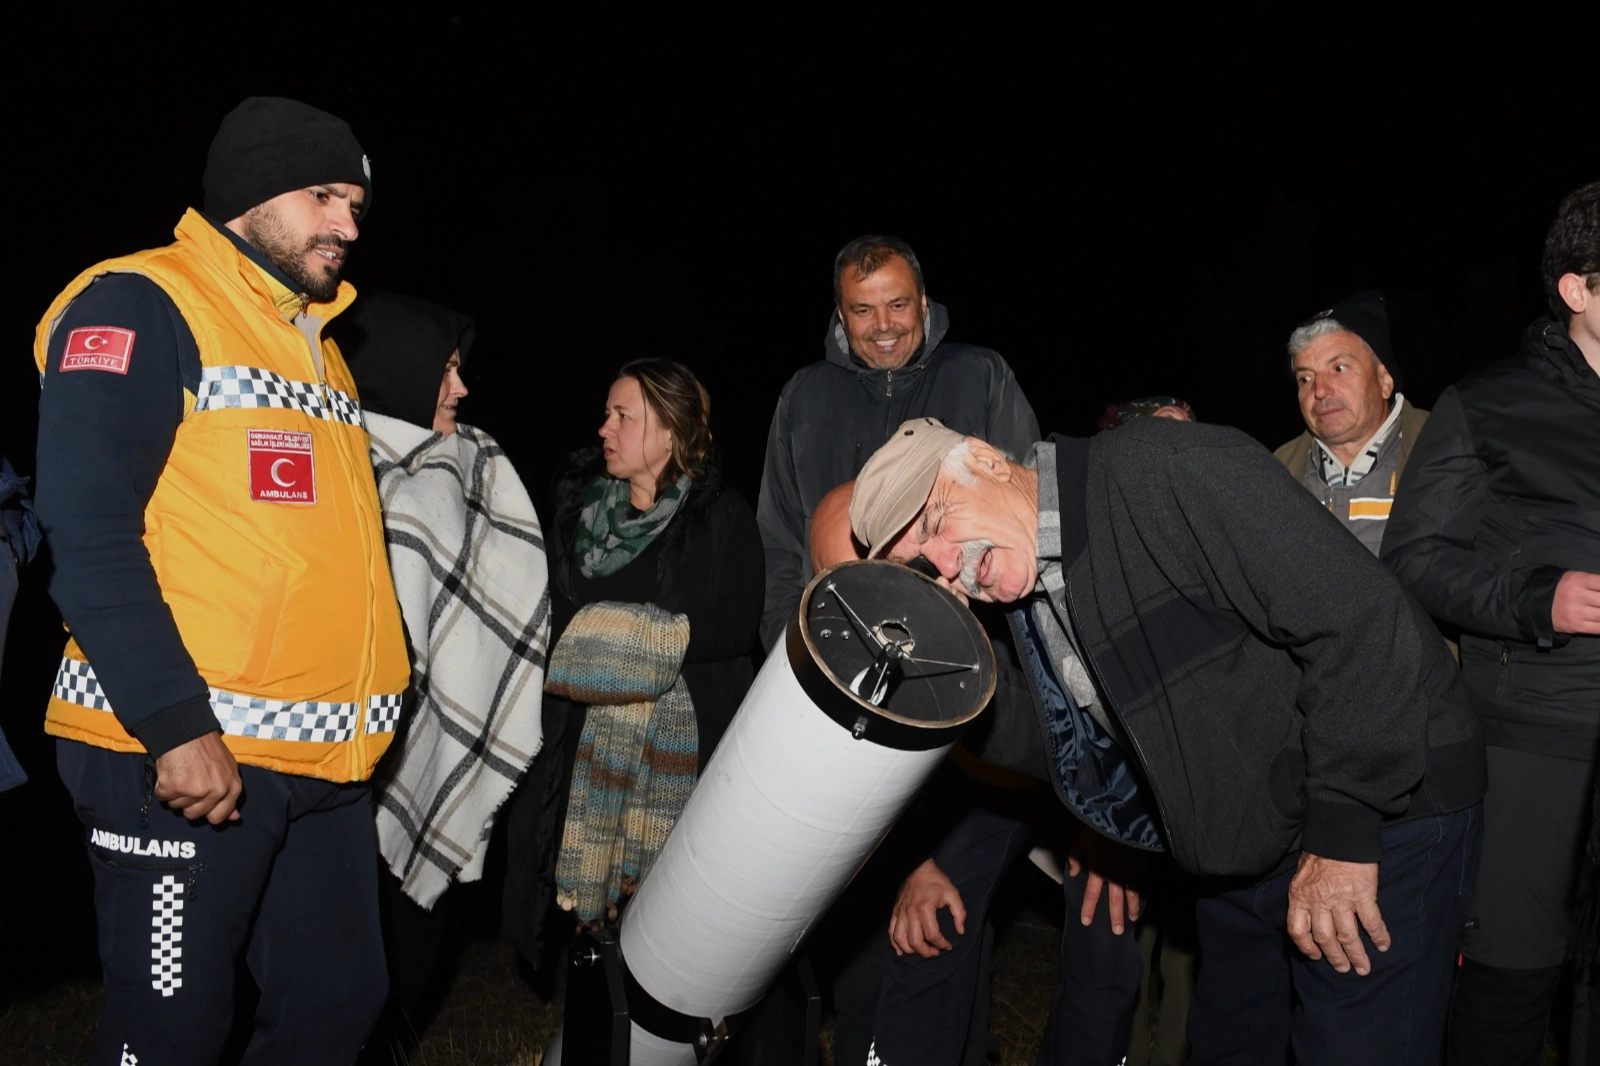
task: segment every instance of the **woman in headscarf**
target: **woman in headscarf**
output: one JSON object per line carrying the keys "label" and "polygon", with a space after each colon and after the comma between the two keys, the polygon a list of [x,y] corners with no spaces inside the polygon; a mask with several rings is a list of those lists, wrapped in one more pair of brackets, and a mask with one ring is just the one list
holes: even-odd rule
{"label": "woman in headscarf", "polygon": [[412,683],[399,725],[402,735],[382,762],[374,781],[379,848],[388,870],[383,883],[391,988],[389,1031],[368,1044],[387,1063],[388,1043],[414,1031],[416,1012],[437,956],[444,925],[434,904],[452,883],[481,877],[493,817],[542,745],[541,704],[550,605],[541,528],[525,488],[496,442],[480,430],[457,422],[458,403],[468,394],[459,369],[473,342],[472,320],[423,300],[386,293],[364,294],[341,322],[340,340],[358,388],[383,512],[390,564],[413,662]]}
{"label": "woman in headscarf", "polygon": [[562,760],[540,759],[512,816],[506,916],[509,934],[532,962],[540,961],[540,928],[550,896],[552,868],[557,901],[585,924],[615,917],[617,903],[638,885],[754,677],[753,654],[763,599],[764,555],[753,512],[742,497],[723,485],[709,425],[710,397],[691,371],[670,359],[642,359],[624,366],[611,386],[599,431],[602,446],[573,453],[554,483],[550,544],[554,634],[546,693],[546,729],[563,731]]}

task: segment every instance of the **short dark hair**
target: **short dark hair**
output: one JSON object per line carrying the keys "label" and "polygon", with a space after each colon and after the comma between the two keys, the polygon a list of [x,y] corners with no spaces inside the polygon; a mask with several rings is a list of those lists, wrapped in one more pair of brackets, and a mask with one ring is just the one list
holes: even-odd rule
{"label": "short dark hair", "polygon": [[926,295],[922,270],[915,253],[905,241],[892,236],[868,234],[856,238],[845,245],[836,256],[833,274],[833,293],[836,306],[842,305],[842,277],[846,267],[854,267],[861,276],[869,276],[885,265],[890,258],[898,257],[904,260],[911,270],[919,297]]}
{"label": "short dark hair", "polygon": [[671,451],[666,464],[657,480],[657,494],[686,474],[694,481],[704,476],[706,460],[712,446],[712,435],[709,424],[710,399],[708,392],[689,369],[677,361],[661,358],[647,358],[630,362],[618,370],[617,379],[630,378],[638,382],[643,397],[650,410],[666,425],[672,436]]}
{"label": "short dark hair", "polygon": [[1585,185],[1569,193],[1563,200],[1545,241],[1542,263],[1544,287],[1552,314],[1564,323],[1570,321],[1571,313],[1558,291],[1559,278],[1569,273],[1583,277],[1590,292],[1600,292],[1600,180]]}

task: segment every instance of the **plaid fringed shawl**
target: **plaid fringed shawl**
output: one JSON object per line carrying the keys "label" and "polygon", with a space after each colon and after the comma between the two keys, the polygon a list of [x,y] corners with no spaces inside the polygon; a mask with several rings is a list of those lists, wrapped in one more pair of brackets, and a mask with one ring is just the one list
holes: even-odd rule
{"label": "plaid fringed shawl", "polygon": [[576,759],[556,872],[557,904],[587,923],[616,917],[619,898],[634,892],[649,870],[687,800],[696,778],[698,738],[693,705],[679,671],[689,638],[688,618],[651,605],[599,602],[580,608],[552,653],[546,688],[552,693],[588,705]]}
{"label": "plaid fringed shawl", "polygon": [[391,568],[413,655],[411,701],[403,744],[385,756],[376,779],[379,850],[409,897],[429,909],[454,879],[470,881],[480,878],[494,815],[542,745],[541,708],[550,601],[543,538],[531,501],[507,458],[493,438],[467,425],[444,437],[403,421],[366,413]]}

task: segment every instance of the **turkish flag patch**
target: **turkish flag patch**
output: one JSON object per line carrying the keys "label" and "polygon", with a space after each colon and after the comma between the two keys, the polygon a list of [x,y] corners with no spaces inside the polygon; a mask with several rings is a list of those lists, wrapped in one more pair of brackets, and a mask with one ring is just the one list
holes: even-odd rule
{"label": "turkish flag patch", "polygon": [[255,501],[298,504],[316,504],[312,434],[305,432],[250,429],[248,433],[251,499]]}
{"label": "turkish flag patch", "polygon": [[67,336],[64,353],[59,367],[60,371],[95,370],[127,374],[135,337],[134,331],[116,327],[85,327],[73,329]]}

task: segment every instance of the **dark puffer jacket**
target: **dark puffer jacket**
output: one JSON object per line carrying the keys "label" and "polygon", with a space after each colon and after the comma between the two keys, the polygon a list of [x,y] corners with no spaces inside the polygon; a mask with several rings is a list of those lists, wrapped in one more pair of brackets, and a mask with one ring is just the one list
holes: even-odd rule
{"label": "dark puffer jacket", "polygon": [[1600,637],[1555,634],[1551,615],[1556,584],[1568,569],[1600,574],[1600,378],[1560,324],[1546,318],[1529,327],[1517,355],[1466,378],[1442,394],[1415,448],[1385,536],[1383,559],[1432,615],[1461,631],[1461,666],[1470,684],[1493,704],[1485,711],[1485,740],[1493,745],[1573,759],[1592,760],[1600,737]]}

